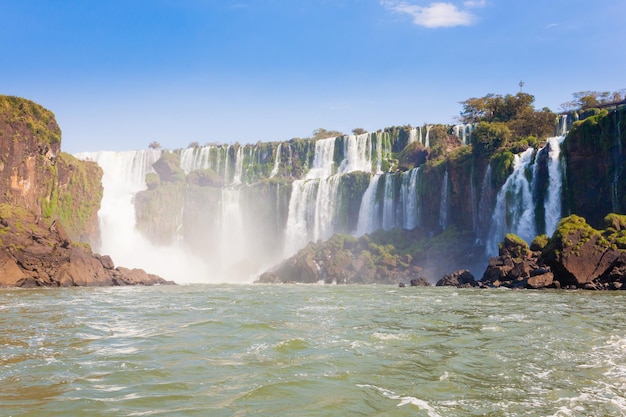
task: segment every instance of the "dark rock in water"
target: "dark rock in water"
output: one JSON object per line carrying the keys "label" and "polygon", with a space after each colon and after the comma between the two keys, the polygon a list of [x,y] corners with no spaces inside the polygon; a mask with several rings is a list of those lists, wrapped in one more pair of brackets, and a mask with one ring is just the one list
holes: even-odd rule
{"label": "dark rock in water", "polygon": [[471,272],[467,270],[461,270],[448,274],[447,274],[441,279],[436,283],[436,286],[446,286],[467,287],[471,287],[475,286],[475,279]]}
{"label": "dark rock in water", "polygon": [[554,280],[554,276],[552,272],[547,272],[538,275],[534,275],[526,280],[526,287],[530,289],[547,288],[553,284]]}
{"label": "dark rock in water", "polygon": [[411,279],[410,284],[410,286],[431,286],[431,284],[423,277],[419,277],[417,278]]}
{"label": "dark rock in water", "polygon": [[553,285],[554,276],[549,267],[543,264],[540,256],[540,252],[535,251],[531,251],[526,243],[515,235],[508,234],[500,246],[499,256],[490,259],[489,264],[484,273],[480,281],[482,285],[489,287],[527,288],[532,289],[549,287]]}
{"label": "dark rock in water", "polygon": [[400,282],[399,285],[400,288],[403,288],[407,286],[402,282]]}

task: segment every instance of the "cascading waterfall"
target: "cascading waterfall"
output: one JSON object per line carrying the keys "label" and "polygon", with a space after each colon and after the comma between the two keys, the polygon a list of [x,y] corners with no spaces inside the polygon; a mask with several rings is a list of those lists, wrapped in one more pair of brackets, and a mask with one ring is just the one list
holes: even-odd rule
{"label": "cascading waterfall", "polygon": [[243,147],[239,146],[236,153],[235,166],[235,171],[233,180],[233,184],[241,184],[242,180],[243,168]]}
{"label": "cascading waterfall", "polygon": [[383,230],[389,230],[395,227],[395,198],[394,194],[395,184],[395,175],[388,173],[384,177],[384,187],[383,202],[382,225]]}
{"label": "cascading waterfall", "polygon": [[270,178],[274,177],[278,174],[280,166],[281,160],[281,155],[282,143],[279,143],[276,149],[276,154],[275,159],[274,166],[270,174]]}
{"label": "cascading waterfall", "polygon": [[240,202],[240,190],[235,188],[222,188],[221,192],[220,211],[220,237],[219,251],[220,259],[219,266],[223,270],[211,272],[223,277],[234,276],[227,270],[243,260],[248,252],[244,232]]}
{"label": "cascading waterfall", "polygon": [[180,154],[180,165],[184,172],[187,174],[194,170],[201,169],[206,169],[211,167],[210,162],[211,146],[205,146],[203,147],[192,147],[182,150]]}
{"label": "cascading waterfall", "polygon": [[[333,172],[335,137],[316,141],[313,165],[303,180],[293,181],[289,209],[285,241],[285,254],[289,255],[294,253],[308,242],[331,237],[319,233],[326,233],[333,228],[327,224],[322,225],[317,223],[324,221],[329,222],[334,218],[334,205],[324,206],[320,200],[326,200],[331,192],[335,194],[337,181],[327,181]],[[318,209],[325,212],[318,214]]]}
{"label": "cascading waterfall", "polygon": [[464,145],[468,145],[469,143],[469,137],[471,133],[473,126],[472,124],[458,124],[460,125],[455,125],[453,128],[454,135],[459,138],[462,144]]}
{"label": "cascading waterfall", "polygon": [[[534,149],[530,148],[514,157],[513,173],[509,176],[497,195],[486,245],[486,251],[489,256],[495,256],[498,252],[498,244],[507,233],[514,233],[530,244],[538,232],[543,230],[548,235],[552,235],[557,226],[562,214],[562,185],[564,172],[560,154],[560,148],[566,136],[557,136],[547,139],[546,145],[535,153]],[[547,179],[546,190],[542,191],[542,186],[539,182],[539,171],[547,172]],[[535,212],[540,206],[544,214],[543,218]],[[542,164],[547,164],[543,169],[539,169],[540,159]],[[480,207],[479,211],[482,216],[485,209]],[[540,157],[547,153],[547,158]],[[529,174],[532,174],[529,181]]]}
{"label": "cascading waterfall", "polygon": [[160,275],[165,278],[178,281],[193,280],[206,276],[206,269],[203,262],[187,252],[176,242],[173,247],[164,247],[152,244],[136,230],[135,208],[133,202],[134,195],[146,188],[145,180],[146,174],[153,172],[152,164],[158,160],[161,154],[161,150],[140,150],[142,151],[80,153],[75,156],[80,159],[95,161],[103,170],[102,182],[104,190],[100,209],[98,213],[101,233],[101,242],[96,251],[112,256],[116,263],[125,267],[140,268]]}
{"label": "cascading waterfall", "polygon": [[447,229],[448,223],[448,187],[449,175],[447,170],[446,170],[443,177],[441,191],[439,223],[440,227],[444,230]]}
{"label": "cascading waterfall", "polygon": [[488,256],[496,256],[498,252],[498,244],[507,233],[514,233],[528,242],[535,238],[536,230],[534,224],[534,206],[530,184],[526,176],[526,172],[533,160],[534,148],[529,148],[522,153],[514,156],[513,172],[508,178],[497,195],[486,249]]}
{"label": "cascading waterfall", "polygon": [[560,148],[566,136],[548,138],[549,154],[549,160],[548,164],[549,180],[548,191],[546,195],[544,203],[545,211],[545,230],[547,235],[551,236],[555,230],[562,215],[561,200],[562,181],[563,175],[560,159]]}
{"label": "cascading waterfall", "polygon": [[[334,151],[336,138],[318,140],[315,144],[315,151],[313,165],[303,180],[293,181],[285,237],[285,254],[290,255],[302,247],[308,242],[328,239],[334,232],[337,207],[337,194],[341,175],[356,171],[370,172],[372,164],[371,156],[372,150],[371,134],[351,135],[344,138],[344,157],[335,174],[334,169]],[[382,143],[379,139],[380,151],[379,156],[383,153]]]}
{"label": "cascading waterfall", "polygon": [[402,227],[409,230],[414,229],[418,224],[418,209],[419,205],[417,199],[417,182],[420,169],[419,167],[405,172],[402,174],[401,197],[401,210]]}
{"label": "cascading waterfall", "polygon": [[377,173],[371,177],[368,187],[363,195],[359,211],[357,230],[357,235],[361,236],[367,233],[371,233],[375,230],[380,228],[381,226],[378,216],[379,208],[376,197],[380,179],[383,177],[383,174]]}
{"label": "cascading waterfall", "polygon": [[353,135],[347,136],[344,140],[344,159],[339,168],[339,173],[347,173],[357,171],[371,172],[371,151],[372,153],[370,135],[366,133],[357,136]]}
{"label": "cascading waterfall", "polygon": [[488,230],[489,223],[491,216],[491,203],[493,196],[492,189],[490,185],[492,178],[491,179],[492,169],[491,164],[489,164],[486,169],[481,185],[480,198],[478,204],[478,222],[476,244],[478,245],[482,245],[486,236],[483,231]]}
{"label": "cascading waterfall", "polygon": [[430,148],[430,143],[429,134],[432,127],[433,126],[430,125],[426,126],[426,133],[424,141],[424,146],[428,148],[429,146]]}
{"label": "cascading waterfall", "polygon": [[231,163],[229,155],[230,145],[227,145],[225,149],[224,166],[223,170],[224,176],[224,180],[227,184],[229,181],[230,171],[230,167]]}
{"label": "cascading waterfall", "polygon": [[410,130],[409,137],[409,143],[412,143],[417,141],[418,139],[418,132],[417,128],[413,128]]}

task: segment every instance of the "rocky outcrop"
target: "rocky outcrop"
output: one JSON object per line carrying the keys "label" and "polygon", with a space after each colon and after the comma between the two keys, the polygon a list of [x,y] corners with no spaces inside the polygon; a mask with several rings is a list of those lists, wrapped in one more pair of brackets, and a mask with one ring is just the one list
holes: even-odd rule
{"label": "rocky outcrop", "polygon": [[593,228],[581,217],[574,215],[562,219],[553,235],[549,240],[544,236],[538,236],[530,247],[515,235],[507,235],[500,245],[499,256],[491,258],[480,283],[482,286],[538,289],[540,288],[622,289],[626,283],[626,216],[610,214],[605,219],[606,229],[599,231]]}
{"label": "rocky outcrop", "polygon": [[0,203],[6,203],[28,209],[41,219],[50,222],[56,220],[60,221],[72,239],[89,243],[97,243],[99,234],[97,213],[102,195],[102,171],[95,163],[79,161],[60,150],[61,138],[61,131],[52,112],[31,101],[20,98],[0,95]]}
{"label": "rocky outcrop", "polygon": [[472,238],[465,239],[466,246],[457,244],[461,240],[454,228],[433,237],[424,230],[417,228],[413,230],[395,229],[388,231],[381,230],[359,238],[347,235],[336,234],[326,242],[311,243],[295,255],[259,276],[259,283],[318,282],[344,284],[389,284],[410,283],[417,286],[434,281],[444,266],[467,264],[472,257]]}
{"label": "rocky outcrop", "polygon": [[542,254],[543,261],[550,266],[555,276],[562,286],[593,289],[615,288],[614,282],[624,283],[626,277],[620,273],[623,269],[622,261],[626,252],[626,216],[610,214],[605,217],[606,230],[597,230],[593,228],[581,217],[572,215],[561,220],[556,230]]}
{"label": "rocky outcrop", "polygon": [[467,270],[460,270],[449,274],[444,275],[436,284],[436,286],[455,286],[461,288],[467,288],[477,286],[475,279],[471,272]]}
{"label": "rocky outcrop", "polygon": [[34,214],[23,208],[1,203],[0,208],[0,286],[23,287],[113,286],[122,285],[151,285],[172,283],[138,269],[115,268],[111,257],[92,254],[88,245],[73,244],[60,223],[54,223],[49,226],[38,220]]}
{"label": "rocky outcrop", "polygon": [[[516,236],[508,233],[499,247],[499,256],[491,258],[487,267],[480,281],[480,286],[494,287],[498,287],[502,286],[510,288],[541,288],[558,286],[553,281],[554,276],[549,267],[545,265],[542,259],[540,250],[531,250],[526,242]],[[532,249],[538,249],[537,242],[533,242]]]}

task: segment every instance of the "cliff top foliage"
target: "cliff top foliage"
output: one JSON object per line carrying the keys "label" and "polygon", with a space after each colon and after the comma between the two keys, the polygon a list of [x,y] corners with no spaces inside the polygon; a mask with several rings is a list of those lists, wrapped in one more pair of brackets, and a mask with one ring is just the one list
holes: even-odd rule
{"label": "cliff top foliage", "polygon": [[0,130],[12,132],[13,138],[20,140],[24,140],[28,137],[20,134],[20,125],[25,126],[36,137],[49,145],[60,145],[61,139],[61,131],[52,112],[46,109],[33,101],[13,96],[0,95],[0,125],[5,125],[6,127]]}
{"label": "cliff top foliage", "polygon": [[584,110],[613,105],[626,101],[626,89],[622,89],[613,92],[607,91],[600,92],[596,91],[585,91],[573,93],[573,100],[561,104],[561,109],[565,112],[580,110]]}

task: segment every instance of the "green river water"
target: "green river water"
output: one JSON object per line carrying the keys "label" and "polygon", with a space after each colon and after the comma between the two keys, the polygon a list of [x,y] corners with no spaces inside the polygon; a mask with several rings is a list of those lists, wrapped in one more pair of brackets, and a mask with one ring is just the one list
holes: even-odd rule
{"label": "green river water", "polygon": [[157,287],[0,290],[0,416],[546,416],[626,416],[626,292],[540,291],[485,290],[442,288],[399,288],[380,286],[263,285],[190,285]]}

